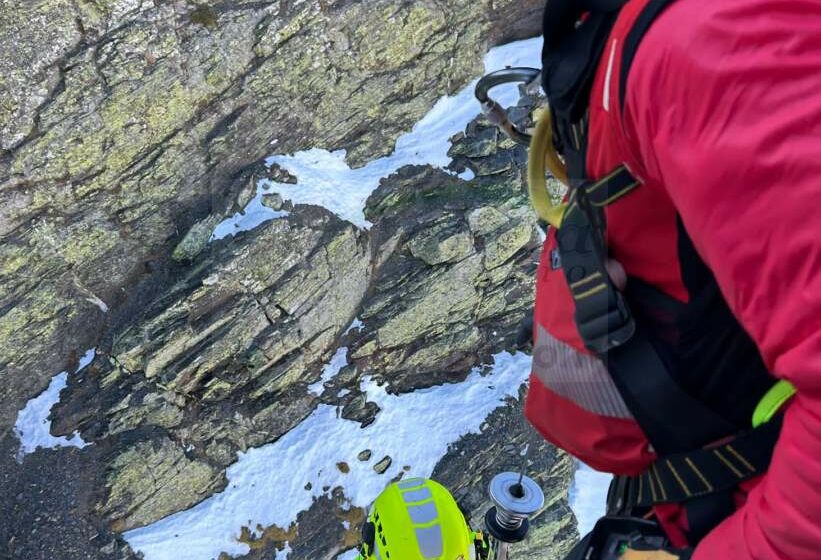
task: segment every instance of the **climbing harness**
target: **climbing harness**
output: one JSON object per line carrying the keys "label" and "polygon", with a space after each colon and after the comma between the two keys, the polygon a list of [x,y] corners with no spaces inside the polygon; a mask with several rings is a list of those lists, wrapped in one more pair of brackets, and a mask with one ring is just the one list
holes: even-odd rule
{"label": "climbing harness", "polygon": [[[535,130],[528,135],[511,124],[501,108],[487,97],[487,90],[503,80],[532,76],[535,69],[509,69],[508,73],[480,81],[483,109],[490,120],[517,141],[529,143],[528,176],[530,199],[539,217],[555,228],[560,262],[575,305],[575,325],[587,349],[601,359],[627,408],[659,456],[645,472],[633,477],[615,477],[608,500],[608,514],[624,518],[658,504],[681,503],[685,506],[693,540],[697,540],[733,511],[732,492],[743,481],[765,473],[782,425],[777,413],[796,391],[786,382],[774,382],[755,408],[751,426],[740,426],[682,387],[655,345],[647,325],[632,313],[627,296],[615,285],[608,272],[605,209],[642,185],[623,164],[600,179],[591,181],[586,170],[590,94],[595,71],[624,0],[589,0],[584,7],[569,0],[550,1],[545,17],[546,33],[542,77],[550,108],[534,111]],[[627,74],[642,37],[671,0],[649,0],[626,37],[619,74],[620,107],[623,111]],[[570,188],[564,204],[553,204],[545,183],[548,172]]]}

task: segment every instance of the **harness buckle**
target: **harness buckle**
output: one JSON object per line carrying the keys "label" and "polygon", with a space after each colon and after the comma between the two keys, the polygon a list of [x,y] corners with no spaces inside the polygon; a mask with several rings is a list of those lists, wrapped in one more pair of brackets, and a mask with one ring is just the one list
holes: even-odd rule
{"label": "harness buckle", "polygon": [[576,300],[576,322],[579,333],[587,348],[598,355],[602,355],[615,348],[624,344],[631,339],[636,329],[635,321],[621,293],[616,290],[611,281],[607,278],[604,283],[605,288],[600,292],[592,295],[588,298]]}

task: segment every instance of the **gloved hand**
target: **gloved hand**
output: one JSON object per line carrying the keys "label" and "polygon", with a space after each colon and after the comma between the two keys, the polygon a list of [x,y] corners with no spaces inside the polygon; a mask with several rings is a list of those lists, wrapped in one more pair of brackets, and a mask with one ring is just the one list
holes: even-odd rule
{"label": "gloved hand", "polygon": [[516,350],[524,350],[533,343],[534,319],[534,311],[531,309],[520,323],[517,335],[516,344]]}

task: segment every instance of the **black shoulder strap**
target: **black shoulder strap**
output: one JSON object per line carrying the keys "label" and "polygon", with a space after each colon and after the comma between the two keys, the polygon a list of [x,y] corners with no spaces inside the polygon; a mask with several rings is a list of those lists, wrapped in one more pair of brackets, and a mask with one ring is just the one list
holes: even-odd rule
{"label": "black shoulder strap", "polygon": [[563,270],[575,304],[575,322],[580,335],[589,350],[602,357],[610,350],[627,342],[635,333],[635,323],[628,309],[624,297],[614,286],[606,269],[607,250],[604,235],[604,213],[595,211],[587,190],[605,193],[612,189],[606,185],[622,185],[621,194],[627,194],[633,181],[624,178],[630,174],[622,167],[620,172],[616,172],[587,188],[583,185],[572,190],[560,227],[556,234]]}
{"label": "black shoulder strap", "polygon": [[627,81],[630,69],[641,41],[644,36],[652,24],[656,19],[674,0],[650,0],[638,17],[625,39],[621,64],[619,90],[620,108],[622,112],[624,108]]}
{"label": "black shoulder strap", "polygon": [[578,330],[586,346],[603,360],[626,405],[657,451],[666,454],[690,450],[735,433],[738,428],[680,387],[655,349],[644,327],[635,321],[623,296],[613,284],[605,265],[607,257],[604,236],[604,207],[633,190],[640,183],[622,166],[599,181],[576,188],[571,195],[557,237],[563,270],[575,304],[575,319]]}
{"label": "black shoulder strap", "polygon": [[618,10],[623,2],[615,0],[606,1],[552,0],[547,3],[544,15],[544,45],[542,55],[542,70],[543,87],[548,99],[554,126],[554,144],[564,158],[572,186],[578,184],[584,176],[587,142],[587,118],[590,92],[597,67],[608,37],[618,15]]}

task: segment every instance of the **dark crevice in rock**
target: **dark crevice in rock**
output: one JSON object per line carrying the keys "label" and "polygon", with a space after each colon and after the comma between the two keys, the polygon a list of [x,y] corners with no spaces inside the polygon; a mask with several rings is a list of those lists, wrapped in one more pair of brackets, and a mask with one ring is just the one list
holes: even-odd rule
{"label": "dark crevice in rock", "polygon": [[223,135],[240,117],[244,113],[247,108],[247,105],[241,105],[219,120],[206,135],[203,141],[203,145],[206,145],[216,138]]}
{"label": "dark crevice in rock", "polygon": [[[258,306],[265,316],[270,326],[276,326],[277,324],[276,317],[273,317],[267,309],[267,306],[262,303],[259,299],[255,297],[254,299]],[[283,310],[277,308],[281,311]]]}

